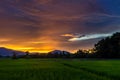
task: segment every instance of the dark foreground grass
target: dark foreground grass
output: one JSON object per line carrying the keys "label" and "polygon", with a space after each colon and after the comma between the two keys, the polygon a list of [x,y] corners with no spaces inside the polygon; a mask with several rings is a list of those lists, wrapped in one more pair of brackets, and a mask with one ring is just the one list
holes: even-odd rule
{"label": "dark foreground grass", "polygon": [[71,60],[53,59],[20,59],[16,60],[8,59],[1,59],[0,62],[0,80],[120,80],[120,60],[109,60],[105,61],[105,60],[100,61],[79,60]]}

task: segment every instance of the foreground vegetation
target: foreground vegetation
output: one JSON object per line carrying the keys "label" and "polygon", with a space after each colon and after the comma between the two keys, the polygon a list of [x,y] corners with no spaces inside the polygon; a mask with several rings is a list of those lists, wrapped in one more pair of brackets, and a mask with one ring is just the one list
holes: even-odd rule
{"label": "foreground vegetation", "polygon": [[20,59],[16,60],[8,59],[1,59],[0,62],[0,79],[3,80],[120,80],[120,73],[119,75],[120,69],[120,60],[84,60],[72,59],[71,60],[63,59],[65,60],[61,59]]}

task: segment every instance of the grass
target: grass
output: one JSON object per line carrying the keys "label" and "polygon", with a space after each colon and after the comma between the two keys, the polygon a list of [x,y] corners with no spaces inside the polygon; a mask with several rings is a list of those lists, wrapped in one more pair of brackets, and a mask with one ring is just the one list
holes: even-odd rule
{"label": "grass", "polygon": [[120,80],[120,60],[81,60],[75,59],[71,60],[53,59],[20,59],[16,60],[8,59],[1,59],[0,62],[0,80]]}

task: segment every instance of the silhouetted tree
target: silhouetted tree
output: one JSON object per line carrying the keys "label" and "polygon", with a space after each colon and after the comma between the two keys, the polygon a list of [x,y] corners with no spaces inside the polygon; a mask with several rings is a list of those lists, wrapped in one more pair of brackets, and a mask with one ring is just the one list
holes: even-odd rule
{"label": "silhouetted tree", "polygon": [[13,52],[12,60],[13,59],[17,59],[17,55],[16,52]]}
{"label": "silhouetted tree", "polygon": [[27,58],[31,57],[28,55],[30,54],[28,50],[27,52],[24,53],[26,53],[25,57]]}
{"label": "silhouetted tree", "polygon": [[87,53],[83,52],[83,50],[79,50],[75,53],[75,57],[78,58],[85,58],[85,54]]}
{"label": "silhouetted tree", "polygon": [[118,32],[114,34],[110,37],[108,37],[99,41],[96,45],[95,43],[95,54],[97,57],[104,58],[120,58],[120,33]]}

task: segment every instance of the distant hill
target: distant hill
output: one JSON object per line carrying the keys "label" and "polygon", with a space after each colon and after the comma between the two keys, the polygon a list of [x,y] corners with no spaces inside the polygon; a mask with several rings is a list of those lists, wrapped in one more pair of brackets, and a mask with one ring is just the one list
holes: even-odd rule
{"label": "distant hill", "polygon": [[16,56],[21,56],[26,55],[26,53],[21,51],[18,51],[6,48],[2,47],[0,47],[0,56],[5,57],[9,57],[13,56],[14,53],[16,53]]}
{"label": "distant hill", "polygon": [[52,55],[56,54],[61,55],[66,55],[70,54],[70,52],[58,50],[54,50],[54,51],[49,52],[49,54],[54,54]]}

